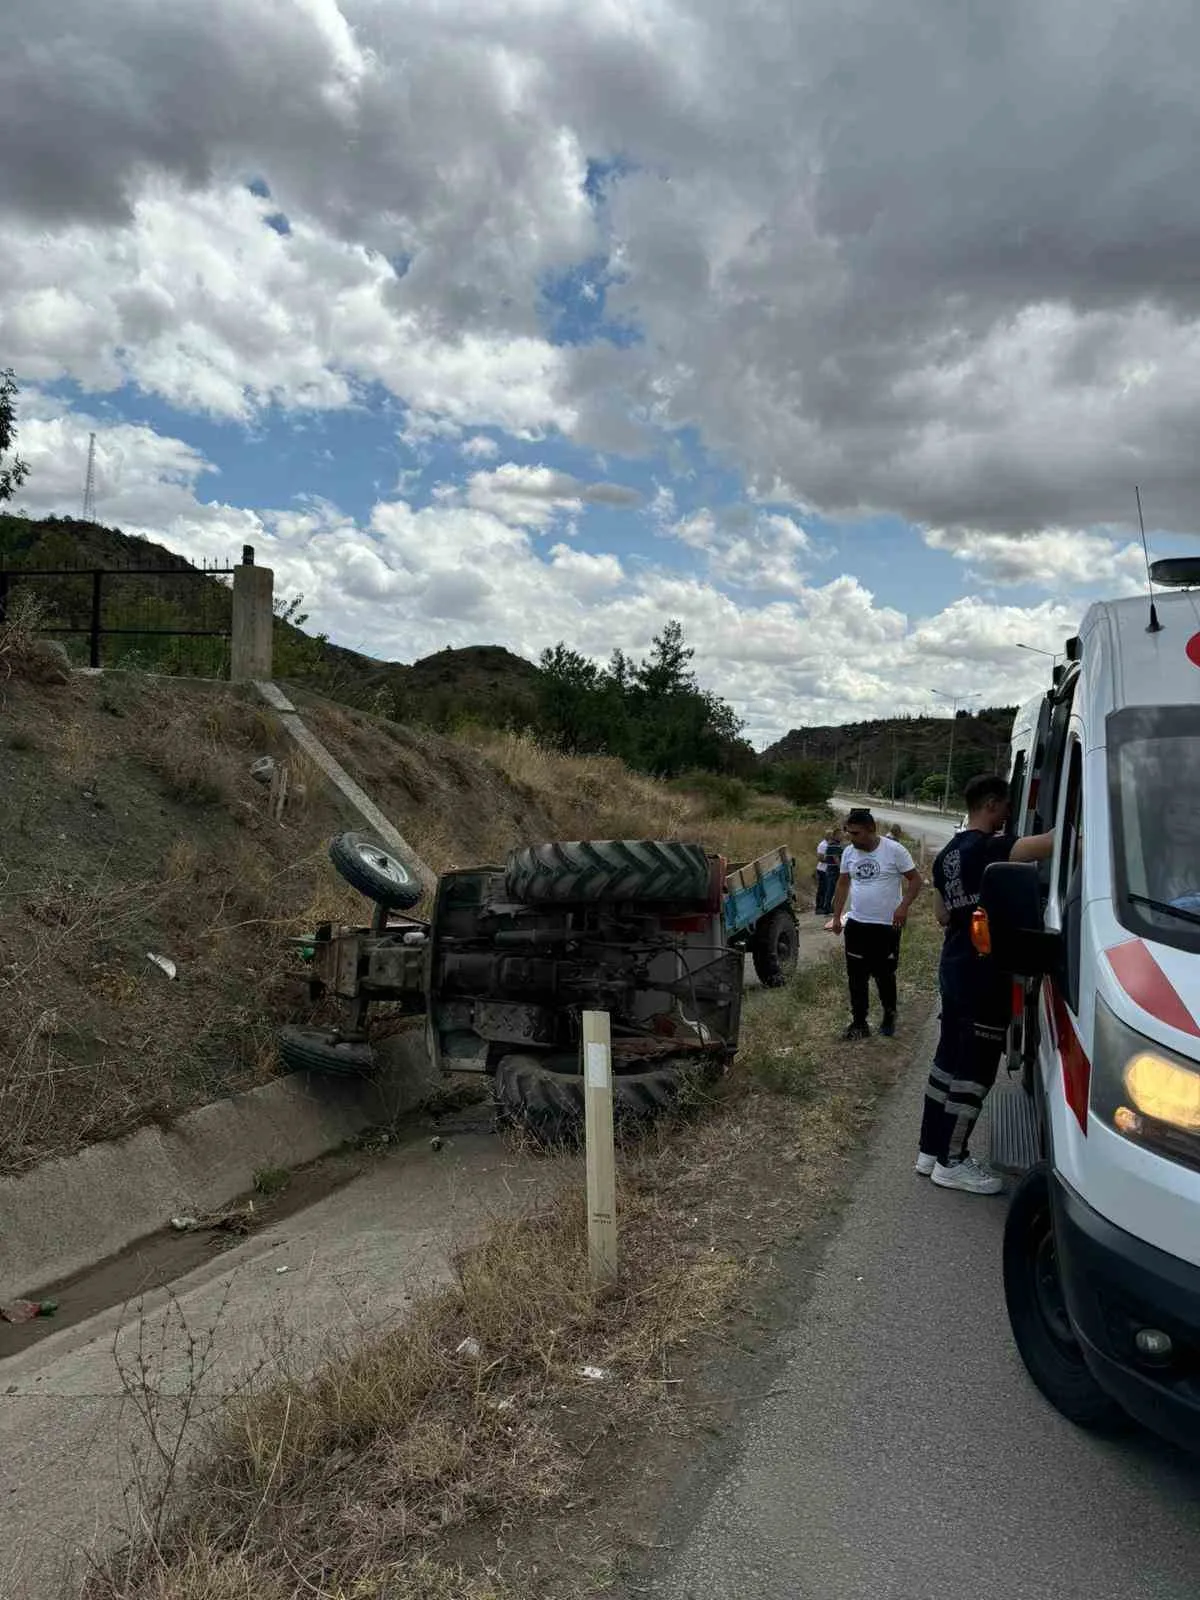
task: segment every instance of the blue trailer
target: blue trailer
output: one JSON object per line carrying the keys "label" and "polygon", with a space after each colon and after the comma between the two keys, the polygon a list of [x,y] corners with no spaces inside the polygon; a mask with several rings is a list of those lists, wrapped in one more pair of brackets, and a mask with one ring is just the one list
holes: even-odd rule
{"label": "blue trailer", "polygon": [[798,923],[796,913],[795,861],[790,852],[781,847],[727,873],[722,898],[722,918],[729,945],[750,953],[757,974],[764,987],[782,986],[794,974],[798,961]]}

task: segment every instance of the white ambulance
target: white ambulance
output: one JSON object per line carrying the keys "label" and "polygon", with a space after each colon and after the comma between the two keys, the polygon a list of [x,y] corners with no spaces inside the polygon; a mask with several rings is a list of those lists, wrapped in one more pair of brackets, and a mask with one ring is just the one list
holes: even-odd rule
{"label": "white ambulance", "polygon": [[[1084,1427],[1109,1428],[1131,1415],[1179,1443],[1200,1450],[1200,593],[1171,590],[1152,608],[1145,598],[1092,605],[1048,693],[1021,709],[1014,726],[1012,779],[1017,832],[1057,831],[1053,859],[1041,865],[997,864],[984,873],[982,903],[993,955],[1016,978],[1009,1064],[1022,1072],[1022,1085],[995,1091],[991,1133],[994,1164],[1022,1174],[1010,1204],[1004,1242],[1004,1288],[1014,1337],[1031,1377],[1056,1408]],[[1157,563],[1152,571],[1160,585],[1200,585],[1200,560]]]}

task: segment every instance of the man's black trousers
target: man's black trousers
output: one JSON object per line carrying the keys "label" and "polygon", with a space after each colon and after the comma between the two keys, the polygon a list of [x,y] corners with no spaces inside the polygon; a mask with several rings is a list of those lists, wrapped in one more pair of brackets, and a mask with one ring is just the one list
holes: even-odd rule
{"label": "man's black trousers", "polygon": [[869,981],[874,978],[884,1013],[889,1016],[895,1012],[897,1001],[896,975],[902,930],[894,926],[846,920],[843,933],[852,1018],[855,1023],[866,1025],[870,1002]]}

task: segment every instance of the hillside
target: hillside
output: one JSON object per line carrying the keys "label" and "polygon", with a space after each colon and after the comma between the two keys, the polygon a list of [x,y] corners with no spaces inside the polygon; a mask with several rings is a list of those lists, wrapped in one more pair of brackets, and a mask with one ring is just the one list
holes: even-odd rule
{"label": "hillside", "polygon": [[[533,663],[497,645],[447,649],[411,664],[376,660],[303,630],[302,596],[277,595],[276,676],[306,685],[346,704],[437,730],[450,730],[465,717],[495,727],[531,725],[535,719],[540,671]],[[188,562],[157,544],[127,535],[120,530],[64,518],[31,519],[0,515],[0,566],[111,568],[150,565],[188,571]],[[148,600],[144,581],[117,577],[111,580],[104,621],[109,624],[189,627],[218,625],[225,606],[222,578],[157,581]],[[105,640],[105,666],[141,666],[183,675],[218,676],[223,672],[224,642],[210,639],[167,639],[133,635]],[[86,624],[92,594],[87,576],[37,581],[35,592],[59,622]],[[85,660],[82,636],[64,640],[73,656]],[[240,557],[240,551],[229,551],[231,563]]]}
{"label": "hillside", "polygon": [[[287,941],[325,920],[363,920],[367,903],[343,885],[325,856],[331,834],[358,825],[248,687],[134,673],[76,674],[57,684],[28,681],[15,627],[0,629],[0,975],[0,1172],[12,1171],[266,1080],[280,1070],[274,1043],[281,1022],[305,1020],[305,1002],[288,975],[296,969]],[[716,820],[705,797],[652,783],[610,759],[560,757],[517,735],[476,731],[474,747],[293,690],[311,728],[434,869],[500,859],[515,845],[555,837],[688,837],[743,861],[781,843],[810,860],[816,836],[795,814]],[[303,797],[277,822],[249,766],[264,754],[287,759]],[[154,953],[176,964],[171,979],[148,958]]]}
{"label": "hillside", "polygon": [[819,762],[834,773],[834,788],[916,798],[926,784],[926,794],[942,793],[953,725],[952,793],[958,794],[968,778],[985,771],[1006,770],[1013,708],[989,708],[975,714],[959,713],[952,723],[949,717],[901,717],[840,725],[796,728],[760,755],[764,765],[809,761]]}

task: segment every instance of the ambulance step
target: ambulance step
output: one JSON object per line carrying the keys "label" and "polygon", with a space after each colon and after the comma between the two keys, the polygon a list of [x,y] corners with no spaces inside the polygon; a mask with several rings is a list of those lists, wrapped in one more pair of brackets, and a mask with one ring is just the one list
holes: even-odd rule
{"label": "ambulance step", "polygon": [[1034,1103],[1018,1079],[1007,1083],[999,1082],[993,1090],[988,1101],[989,1127],[989,1158],[991,1166],[1001,1172],[1020,1174],[1036,1163],[1039,1157],[1037,1124]]}

